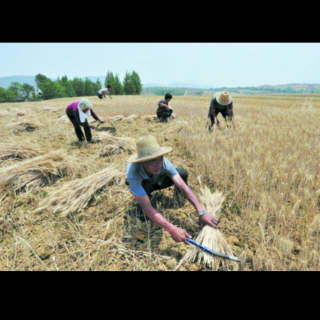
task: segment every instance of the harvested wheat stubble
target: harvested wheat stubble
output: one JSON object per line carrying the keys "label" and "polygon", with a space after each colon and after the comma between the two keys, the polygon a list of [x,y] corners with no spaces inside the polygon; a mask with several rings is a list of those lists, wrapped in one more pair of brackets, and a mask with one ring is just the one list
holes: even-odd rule
{"label": "harvested wheat stubble", "polygon": [[[195,247],[191,247],[182,259],[176,268],[176,270],[180,267],[183,262],[202,264],[214,270],[217,270],[221,268],[224,270],[237,269],[237,264],[228,260],[222,259],[209,254]],[[197,242],[213,251],[233,256],[233,252],[220,231],[210,226],[206,225],[201,231],[195,240]],[[203,203],[207,211],[213,214],[217,220],[217,216],[221,209],[224,199],[225,199],[222,193],[218,192],[212,193],[208,187],[200,188],[201,192],[199,197],[201,202]]]}
{"label": "harvested wheat stubble", "polygon": [[47,106],[49,107],[43,107],[42,111],[43,110],[48,111],[56,113],[57,112],[61,112],[62,110],[62,109],[57,107],[53,107]]}
{"label": "harvested wheat stubble", "polygon": [[27,120],[19,121],[11,123],[8,125],[9,129],[12,129],[15,134],[17,134],[25,132],[31,132],[37,130],[41,127],[42,127],[42,124],[36,120],[32,119],[33,120]]}
{"label": "harvested wheat stubble", "polygon": [[0,116],[4,116],[12,114],[8,111],[6,110],[5,110],[0,110]]}
{"label": "harvested wheat stubble", "polygon": [[104,190],[109,186],[117,183],[119,184],[122,177],[122,173],[115,169],[115,165],[112,165],[94,174],[82,179],[71,181],[58,188],[58,190],[52,190],[49,197],[45,198],[39,205],[39,208],[34,212],[36,213],[45,210],[49,210],[55,213],[61,213],[61,216],[65,217],[70,214],[78,212],[87,207],[90,202],[97,192]]}
{"label": "harvested wheat stubble", "polygon": [[131,154],[136,150],[136,146],[135,141],[133,138],[125,137],[116,137],[106,132],[102,132],[98,134],[98,140],[100,140],[105,145],[103,149],[98,156],[102,157],[109,156],[113,154],[119,154],[125,152],[129,152],[127,153]]}
{"label": "harvested wheat stubble", "polygon": [[28,145],[24,145],[10,144],[6,143],[8,144],[0,144],[0,162],[11,158],[18,159],[18,160],[32,158],[38,156],[42,154],[41,150],[35,145],[30,145],[28,142]]}
{"label": "harvested wheat stubble", "polygon": [[72,124],[67,115],[64,115],[62,116],[56,120],[57,122],[61,123]]}
{"label": "harvested wheat stubble", "polygon": [[15,192],[23,191],[28,192],[44,185],[51,181],[71,173],[72,169],[72,164],[74,161],[68,160],[68,157],[62,149],[24,161],[14,165],[6,167],[0,168],[0,187],[3,188],[10,186],[12,186]]}

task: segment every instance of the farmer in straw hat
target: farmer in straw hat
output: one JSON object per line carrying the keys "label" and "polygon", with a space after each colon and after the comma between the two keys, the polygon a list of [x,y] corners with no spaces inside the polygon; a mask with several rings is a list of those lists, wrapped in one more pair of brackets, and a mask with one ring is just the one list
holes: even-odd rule
{"label": "farmer in straw hat", "polygon": [[214,97],[212,97],[208,114],[208,118],[210,118],[211,122],[211,124],[209,124],[209,132],[211,131],[213,126],[214,126],[215,121],[215,117],[217,120],[217,127],[220,127],[220,123],[217,117],[219,113],[221,113],[226,122],[231,121],[235,130],[235,127],[233,119],[233,105],[232,98],[227,91],[223,91],[225,92],[217,92]]}
{"label": "farmer in straw hat", "polygon": [[92,142],[91,129],[95,129],[95,125],[89,125],[88,121],[88,117],[90,114],[93,118],[101,123],[104,123],[104,121],[99,119],[92,109],[92,105],[90,101],[86,99],[81,99],[80,101],[71,103],[66,109],[66,113],[69,119],[73,125],[77,136],[80,142],[84,140],[84,136],[80,126],[83,126],[85,133],[86,139],[88,142]]}
{"label": "farmer in straw hat", "polygon": [[170,106],[168,105],[172,98],[172,95],[169,93],[167,93],[164,98],[158,102],[157,117],[159,120],[159,122],[168,122],[168,118],[170,118],[173,112],[172,108],[168,107]]}
{"label": "farmer in straw hat", "polygon": [[187,184],[188,174],[187,170],[180,168],[176,169],[172,163],[163,156],[172,151],[172,147],[160,147],[155,137],[151,136],[145,136],[137,140],[137,147],[138,153],[132,156],[128,159],[126,184],[129,185],[130,192],[134,195],[138,203],[141,207],[146,216],[169,232],[175,241],[180,242],[186,242],[186,238],[190,236],[187,231],[168,222],[152,205],[150,200],[152,191],[164,189],[174,185],[182,192],[197,211],[201,220],[211,226],[216,228],[218,223],[210,213],[206,211],[204,207],[198,200]]}

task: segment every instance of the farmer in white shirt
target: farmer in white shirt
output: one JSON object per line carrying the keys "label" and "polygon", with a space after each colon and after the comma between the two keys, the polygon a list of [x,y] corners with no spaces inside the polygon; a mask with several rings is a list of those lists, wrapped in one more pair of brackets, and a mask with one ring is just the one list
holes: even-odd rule
{"label": "farmer in white shirt", "polygon": [[129,185],[129,190],[135,197],[138,203],[141,207],[146,216],[169,232],[176,242],[187,242],[186,238],[191,236],[185,230],[172,224],[164,218],[162,214],[153,207],[150,200],[151,194],[154,191],[164,189],[174,185],[182,192],[197,211],[201,221],[217,229],[218,221],[214,219],[213,215],[206,211],[204,207],[198,200],[191,189],[187,186],[188,171],[181,168],[176,169],[172,163],[163,156],[172,151],[172,147],[160,147],[157,142],[156,138],[152,136],[146,136],[137,140],[137,146],[138,154],[132,156],[128,159],[126,184]]}
{"label": "farmer in white shirt", "polygon": [[98,95],[99,99],[107,98],[106,97],[106,95],[109,95],[110,99],[112,99],[111,95],[111,91],[112,87],[109,85],[107,85],[107,88],[102,88],[102,89],[98,91]]}

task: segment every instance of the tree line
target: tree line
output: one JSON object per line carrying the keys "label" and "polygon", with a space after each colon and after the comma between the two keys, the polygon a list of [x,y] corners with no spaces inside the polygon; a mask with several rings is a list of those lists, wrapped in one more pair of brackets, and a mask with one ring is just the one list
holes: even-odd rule
{"label": "tree line", "polygon": [[38,74],[35,76],[36,88],[28,83],[21,84],[13,81],[7,89],[0,87],[0,103],[9,102],[36,101],[69,97],[96,96],[99,90],[107,85],[111,85],[113,95],[139,95],[142,91],[142,85],[140,77],[137,72],[133,71],[131,74],[127,71],[122,84],[118,75],[108,70],[103,86],[99,79],[94,82],[86,77],[85,80],[78,78],[70,79],[66,76],[52,80],[42,74]]}

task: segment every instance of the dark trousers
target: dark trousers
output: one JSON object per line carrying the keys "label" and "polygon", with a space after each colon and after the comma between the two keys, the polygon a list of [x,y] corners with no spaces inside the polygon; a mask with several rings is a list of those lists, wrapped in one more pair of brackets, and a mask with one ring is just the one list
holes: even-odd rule
{"label": "dark trousers", "polygon": [[173,111],[170,109],[167,111],[161,111],[157,112],[157,117],[162,120],[166,120],[167,119],[171,116]]}
{"label": "dark trousers", "polygon": [[98,93],[97,96],[100,98],[98,99],[103,99],[103,98],[102,94]]}
{"label": "dark trousers", "polygon": [[226,121],[232,121],[233,114],[232,109],[225,108],[227,109],[223,110],[215,110],[213,114],[211,113],[209,113],[209,117],[211,121],[211,124],[209,126],[209,130],[210,132],[212,128],[215,123],[215,119],[218,115],[220,112],[221,114],[225,120]]}
{"label": "dark trousers", "polygon": [[[68,115],[68,117],[72,123],[74,127],[75,131],[76,134],[79,140],[80,141],[84,141],[84,135],[82,130],[80,126],[76,121],[74,117]],[[87,122],[84,126],[84,128],[86,139],[88,142],[92,140],[91,130]]]}

